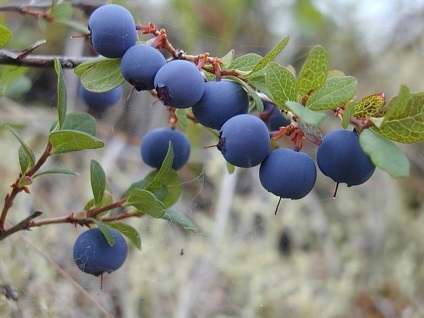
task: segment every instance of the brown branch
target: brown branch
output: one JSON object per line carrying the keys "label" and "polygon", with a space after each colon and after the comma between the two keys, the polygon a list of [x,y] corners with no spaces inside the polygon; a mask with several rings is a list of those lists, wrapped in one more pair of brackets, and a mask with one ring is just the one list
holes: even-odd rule
{"label": "brown branch", "polygon": [[24,219],[17,224],[8,229],[8,230],[0,232],[0,241],[9,236],[19,231],[29,229],[29,224],[36,218],[42,215],[42,211],[36,211],[29,216]]}
{"label": "brown branch", "polygon": [[22,56],[23,51],[19,51],[4,49],[0,49],[0,64],[12,65],[32,67],[54,67],[54,59],[57,58],[61,64],[63,68],[72,69],[85,62],[92,60],[95,57],[75,57],[63,56],[41,55],[36,55],[30,54]]}
{"label": "brown branch", "polygon": [[26,172],[24,176],[20,175],[12,186],[11,185],[12,189],[11,193],[7,194],[5,198],[4,203],[0,217],[0,235],[2,235],[5,231],[5,224],[7,215],[9,210],[12,206],[17,194],[23,191],[28,192],[28,187],[20,185],[20,180],[24,177],[31,178],[41,167],[46,161],[51,154],[52,145],[49,142],[42,155],[31,169],[27,172]]}

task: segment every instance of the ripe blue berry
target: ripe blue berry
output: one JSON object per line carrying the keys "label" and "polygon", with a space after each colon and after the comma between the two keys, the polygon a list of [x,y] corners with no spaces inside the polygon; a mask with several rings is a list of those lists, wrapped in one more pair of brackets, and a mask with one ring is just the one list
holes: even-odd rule
{"label": "ripe blue berry", "polygon": [[205,89],[201,98],[192,108],[193,114],[199,123],[207,127],[219,130],[227,120],[239,114],[243,114],[247,113],[249,104],[248,95],[241,86],[232,81],[226,80],[222,80],[220,81],[212,81],[205,83]]}
{"label": "ripe blue berry", "polygon": [[259,175],[262,186],[268,191],[281,198],[300,199],[307,195],[311,191],[315,184],[316,180],[316,168],[314,162],[310,156],[305,153],[295,151],[290,149],[283,148],[279,148],[270,152],[260,166]]}
{"label": "ripe blue berry", "polygon": [[114,229],[110,229],[115,239],[115,244],[110,246],[103,234],[98,228],[93,228],[82,233],[77,239],[74,245],[73,251],[74,261],[80,270],[86,273],[98,276],[104,273],[110,273],[122,266],[126,259],[128,252],[128,247],[126,242],[121,233]]}
{"label": "ripe blue berry", "polygon": [[375,170],[375,167],[369,158],[362,149],[359,142],[359,137],[357,133],[349,130],[338,129],[327,134],[323,139],[317,151],[317,163],[319,168],[323,174],[329,177],[334,181],[338,183],[345,183],[349,186],[359,185],[365,182],[371,177]]}
{"label": "ripe blue berry", "polygon": [[203,94],[205,87],[203,76],[196,66],[191,62],[183,60],[175,60],[166,64],[158,71],[154,80],[154,85],[156,89],[158,98],[162,100],[165,105],[172,106],[178,108],[186,108],[191,107],[199,101]]}
{"label": "ripe blue berry", "polygon": [[154,79],[159,69],[166,64],[166,60],[162,54],[158,50],[147,44],[138,44],[129,48],[125,53],[122,58],[120,66],[123,77],[139,91],[144,90],[149,90],[154,89]]}
{"label": "ripe blue berry", "polygon": [[90,31],[90,40],[93,47],[98,53],[106,57],[113,58],[118,58],[122,57],[126,50],[135,44],[137,39],[137,33],[134,19],[129,11],[120,5],[112,4],[107,4],[96,9],[91,15],[88,22],[88,27]]}
{"label": "ripe blue berry", "polygon": [[105,108],[109,108],[117,104],[120,99],[121,99],[123,94],[123,90],[121,86],[119,86],[109,91],[101,93],[92,92],[86,89],[80,84],[78,88],[78,93],[81,98],[88,106],[100,109]]}
{"label": "ripe blue berry", "polygon": [[233,117],[226,121],[220,130],[218,146],[216,147],[220,150],[226,161],[235,166],[248,168],[260,164],[268,154],[270,146],[270,137],[268,129],[262,120],[257,117],[250,114],[241,114]]}
{"label": "ripe blue berry", "polygon": [[178,170],[184,166],[188,161],[190,154],[190,149],[191,149],[189,141],[185,134],[178,130],[167,128],[157,128],[147,133],[144,137],[141,144],[141,156],[143,161],[150,166],[154,168],[160,168],[166,156],[170,140],[172,144],[174,152],[174,158],[172,167],[174,170]]}

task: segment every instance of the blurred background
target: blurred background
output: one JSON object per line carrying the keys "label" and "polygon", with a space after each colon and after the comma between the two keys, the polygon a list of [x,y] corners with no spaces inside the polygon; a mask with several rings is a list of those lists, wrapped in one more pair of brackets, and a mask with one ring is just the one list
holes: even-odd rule
{"label": "blurred background", "polygon": [[[283,201],[276,217],[274,211],[278,199],[264,190],[258,182],[258,168],[240,169],[229,175],[223,157],[214,149],[202,149],[215,142],[209,133],[192,124],[184,128],[193,144],[190,163],[180,171],[183,182],[183,195],[174,209],[190,218],[199,229],[196,234],[186,232],[168,222],[147,218],[128,220],[141,233],[142,251],[130,247],[129,258],[121,269],[105,277],[101,291],[99,279],[80,272],[71,258],[73,243],[83,229],[65,225],[48,226],[14,235],[0,243],[0,286],[17,294],[0,293],[0,317],[103,317],[107,313],[113,317],[355,317],[424,317],[424,148],[422,143],[402,146],[411,163],[411,176],[397,181],[378,169],[366,184],[351,188],[340,185],[336,200],[332,196],[335,184],[320,173],[314,191],[301,201]],[[298,71],[311,48],[320,43],[329,52],[331,68],[356,77],[359,83],[358,98],[383,91],[389,101],[404,84],[414,91],[424,91],[424,0],[319,0],[247,0],[217,1],[195,0],[143,1],[127,0],[113,2],[125,5],[141,23],[153,22],[157,27],[165,28],[173,45],[191,54],[209,53],[219,57],[234,49],[236,57],[251,52],[265,55],[284,35],[291,35],[290,44],[277,60],[284,65],[293,65]],[[72,70],[65,70],[69,110],[90,111],[98,119],[99,136],[107,145],[101,150],[62,155],[48,162],[48,167],[65,166],[78,170],[80,177],[52,176],[38,179],[31,187],[31,195],[20,195],[11,211],[9,221],[12,225],[37,209],[50,217],[81,211],[91,196],[89,177],[89,159],[97,159],[105,169],[115,198],[132,183],[146,175],[151,170],[140,161],[139,144],[144,134],[153,128],[167,125],[167,110],[147,93],[134,93],[130,99],[104,112],[89,110],[77,95],[78,79]],[[51,123],[55,117],[56,74],[49,68],[30,68],[14,93],[0,98],[0,120],[22,124],[20,133],[38,154],[43,150]],[[4,22],[14,34],[7,48],[21,50],[43,38],[48,42],[35,50],[35,54],[86,56],[94,54],[83,38],[70,39],[79,32],[58,22],[50,24],[5,8],[9,5],[29,5],[42,8],[48,1],[0,1]],[[8,131],[0,130],[0,193],[3,198],[19,172],[17,157],[18,143]],[[73,20],[86,24],[89,5],[102,4],[106,1],[70,1],[74,3]],[[321,128],[324,133],[339,126],[335,118],[329,116]],[[304,150],[315,157],[316,147],[306,142]]]}

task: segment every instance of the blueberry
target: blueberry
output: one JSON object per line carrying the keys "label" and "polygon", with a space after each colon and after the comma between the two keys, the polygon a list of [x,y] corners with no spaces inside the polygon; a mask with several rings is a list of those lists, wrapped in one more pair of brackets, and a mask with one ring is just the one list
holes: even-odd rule
{"label": "blueberry", "polygon": [[121,233],[114,229],[110,229],[115,239],[115,244],[110,246],[102,232],[97,228],[93,228],[82,233],[77,239],[74,245],[73,251],[74,261],[80,270],[86,273],[98,276],[104,273],[110,273],[121,267],[125,261],[128,253],[128,247],[126,242]]}
{"label": "blueberry", "polygon": [[184,60],[174,60],[164,65],[157,73],[154,80],[154,85],[157,92],[158,98],[162,100],[165,105],[172,106],[178,108],[186,108],[191,107],[199,101],[203,94],[205,87],[203,76],[196,66],[191,62]]}
{"label": "blueberry", "polygon": [[262,186],[268,191],[281,198],[296,199],[300,199],[307,195],[312,189],[314,187],[316,180],[316,168],[314,162],[310,156],[305,153],[283,148],[279,148],[270,152],[260,166],[259,175]]}
{"label": "blueberry", "polygon": [[107,4],[96,9],[91,15],[88,22],[88,27],[90,31],[90,40],[93,47],[99,54],[109,58],[118,58],[122,57],[126,50],[135,44],[137,39],[137,33],[134,19],[129,11],[120,5],[112,4]]}
{"label": "blueberry", "polygon": [[247,113],[249,104],[248,95],[241,86],[232,81],[226,80],[222,80],[220,81],[212,81],[205,83],[205,89],[201,98],[192,108],[193,113],[197,121],[201,124],[207,127],[219,130],[226,121],[235,115]]}
{"label": "blueberry", "polygon": [[222,127],[219,134],[219,141],[217,147],[220,150],[226,161],[235,166],[240,167],[252,167],[261,163],[268,154],[270,146],[270,137],[268,129],[262,120],[255,116],[250,114],[241,114],[233,117],[226,121]]}
{"label": "blueberry", "polygon": [[358,133],[348,130],[339,129],[329,132],[323,139],[317,151],[317,163],[319,168],[323,174],[329,177],[334,181],[338,183],[345,183],[349,186],[359,185],[365,182],[371,177],[375,170],[375,167],[368,156],[365,153],[360,146]]}
{"label": "blueberry", "polygon": [[121,86],[119,86],[109,91],[101,93],[92,92],[86,89],[80,84],[78,88],[78,93],[81,98],[88,106],[101,109],[105,108],[109,108],[117,104],[120,99],[121,99],[123,94],[123,90]]}
{"label": "blueberry", "polygon": [[161,52],[149,45],[143,44],[138,44],[129,48],[125,53],[122,58],[120,66],[123,77],[138,90],[149,90],[154,89],[154,79],[159,69],[166,64],[166,60]]}
{"label": "blueberry", "polygon": [[172,167],[174,170],[178,170],[184,166],[188,161],[190,154],[190,149],[191,149],[189,141],[185,134],[178,130],[167,128],[157,128],[147,133],[144,137],[141,144],[141,156],[143,161],[150,166],[154,168],[160,168],[166,156],[170,140],[172,144],[174,152],[174,158]]}

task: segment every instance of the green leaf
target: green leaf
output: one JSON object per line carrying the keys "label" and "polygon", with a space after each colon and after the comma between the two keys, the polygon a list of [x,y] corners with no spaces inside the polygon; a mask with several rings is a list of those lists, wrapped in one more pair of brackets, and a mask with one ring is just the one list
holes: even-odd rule
{"label": "green leaf", "polygon": [[225,78],[230,79],[235,82],[242,86],[247,92],[253,100],[256,106],[256,107],[259,111],[263,111],[264,106],[263,105],[262,99],[260,98],[255,90],[253,90],[251,86],[244,81],[237,77],[233,76],[225,76]]}
{"label": "green leaf", "polygon": [[141,239],[140,235],[137,230],[133,227],[127,224],[119,222],[111,222],[107,224],[108,226],[117,230],[122,234],[128,238],[137,248],[137,249],[141,250]]}
{"label": "green leaf", "polygon": [[249,72],[253,70],[253,69],[258,63],[262,58],[263,57],[259,55],[254,53],[249,53],[245,55],[243,55],[233,60],[231,64],[229,65],[228,69],[233,69],[245,72]]}
{"label": "green leaf", "polygon": [[65,82],[63,70],[60,62],[58,58],[54,57],[54,66],[56,73],[58,77],[57,82],[57,104],[56,106],[58,114],[58,130],[62,129],[63,124],[65,120],[67,109],[67,97],[66,84]]}
{"label": "green leaf", "polygon": [[144,190],[134,189],[129,195],[126,203],[124,204],[127,206],[133,206],[138,210],[142,212],[150,215],[156,218],[162,218],[165,212],[165,207],[161,201],[157,199],[155,195],[151,192]]}
{"label": "green leaf", "polygon": [[72,4],[67,2],[63,2],[54,6],[50,14],[54,17],[55,21],[59,22],[63,20],[68,20],[72,18],[73,10]]}
{"label": "green leaf", "polygon": [[95,206],[97,206],[102,202],[106,188],[106,176],[104,171],[101,165],[95,160],[91,160],[90,165],[90,178],[91,186],[94,198]]}
{"label": "green leaf", "polygon": [[184,127],[186,127],[188,125],[187,110],[188,109],[179,109],[177,108],[175,113],[177,117],[179,123]]}
{"label": "green leaf", "polygon": [[22,146],[20,146],[18,150],[18,155],[20,167],[21,174],[23,175],[31,168],[30,165],[30,160],[27,156],[27,155]]}
{"label": "green leaf", "polygon": [[86,113],[80,112],[70,113],[66,115],[66,118],[62,128],[64,130],[72,130],[86,133],[92,136],[96,136],[97,128],[96,121],[94,117]]}
{"label": "green leaf", "polygon": [[325,49],[321,46],[317,46],[311,50],[299,74],[297,83],[299,92],[302,96],[305,95],[309,95],[313,92],[320,88],[325,82],[327,78],[328,70],[328,55]]}
{"label": "green leaf", "polygon": [[384,117],[384,122],[388,120],[393,119],[402,118],[404,113],[406,112],[409,100],[412,96],[408,87],[402,85],[399,92],[397,96],[392,99],[387,107],[386,113]]}
{"label": "green leaf", "polygon": [[356,111],[356,107],[355,104],[351,103],[346,106],[343,113],[342,122],[342,127],[345,129],[347,129],[350,123],[350,118],[354,115]]}
{"label": "green leaf", "polygon": [[221,70],[226,70],[230,66],[234,59],[234,52],[235,52],[232,48],[226,55],[221,58],[222,63],[221,68]]}
{"label": "green leaf", "polygon": [[56,169],[51,169],[39,172],[32,177],[32,179],[34,179],[40,176],[50,174],[57,174],[74,175],[78,175],[80,174],[71,169],[65,168],[54,168]]}
{"label": "green leaf", "polygon": [[404,143],[414,143],[424,141],[424,92],[416,93],[409,93],[409,91],[406,87],[402,87],[399,95],[392,100],[388,106],[384,121],[379,128],[375,126],[371,127],[375,132],[393,141]]}
{"label": "green leaf", "polygon": [[11,38],[12,34],[10,30],[6,26],[2,25],[0,25],[0,49],[4,47],[7,44]]}
{"label": "green leaf", "polygon": [[356,93],[357,87],[357,81],[354,77],[347,76],[343,77],[337,77],[329,78],[320,89],[311,95],[307,102],[306,107],[312,110],[331,110],[336,108],[349,101],[353,98]]}
{"label": "green leaf", "polygon": [[284,49],[287,45],[291,37],[287,36],[286,36],[269,52],[256,64],[252,71],[252,73],[256,72],[264,68],[265,67],[277,57]]}
{"label": "green leaf", "polygon": [[177,225],[188,231],[191,231],[195,233],[197,232],[197,229],[195,225],[188,218],[183,215],[172,210],[166,210],[166,211],[162,218],[168,220],[168,221]]}
{"label": "green leaf", "polygon": [[409,175],[410,166],[407,158],[400,148],[392,141],[386,138],[381,136],[369,129],[366,129],[361,132],[359,138],[360,144],[364,151],[371,159],[376,166],[385,171],[392,177],[405,177]]}
{"label": "green leaf", "polygon": [[267,87],[272,95],[273,99],[277,105],[281,108],[286,108],[285,101],[293,101],[297,100],[298,94],[296,80],[293,74],[286,68],[276,63],[272,62],[267,66],[265,79]]}
{"label": "green leaf", "polygon": [[34,166],[36,160],[35,155],[33,151],[25,142],[20,136],[17,131],[10,126],[5,124],[5,128],[9,130],[15,137],[19,142],[21,146],[21,151],[25,154],[27,162],[27,168],[30,168]]}
{"label": "green leaf", "polygon": [[145,177],[144,182],[151,182],[144,188],[148,191],[152,192],[163,204],[166,208],[171,206],[178,201],[180,197],[182,192],[181,179],[177,172],[171,169],[167,175],[167,180],[158,188],[156,184],[151,185],[157,174],[160,170],[154,170]]}
{"label": "green leaf", "polygon": [[0,84],[3,89],[7,92],[8,89],[12,86],[19,81],[28,70],[28,68],[26,67],[10,65],[3,65],[1,71]]}
{"label": "green leaf", "polygon": [[74,73],[78,76],[80,76],[86,71],[90,68],[94,66],[96,64],[103,61],[108,61],[111,59],[101,56],[97,57],[96,57],[88,61],[84,62],[79,65],[74,69]]}
{"label": "green leaf", "polygon": [[302,105],[296,102],[288,101],[285,104],[288,109],[294,114],[302,120],[302,122],[308,125],[316,126],[320,125],[325,118],[325,113],[312,111],[311,110],[306,108]]}
{"label": "green leaf", "polygon": [[115,237],[114,237],[110,227],[109,227],[102,222],[98,220],[94,219],[92,219],[104,236],[110,246],[114,246],[115,242]]}
{"label": "green leaf", "polygon": [[71,130],[63,130],[50,133],[49,140],[52,146],[51,154],[58,154],[89,149],[95,149],[100,148],[104,146],[103,142],[97,138],[89,134],[82,132]]}
{"label": "green leaf", "polygon": [[121,73],[120,66],[120,59],[107,59],[109,60],[104,60],[92,65],[92,66],[84,71],[81,76],[81,82],[84,87],[85,88],[90,91],[99,93],[108,91],[117,87],[122,84],[125,80]]}
{"label": "green leaf", "polygon": [[172,142],[170,140],[167,153],[163,162],[160,168],[157,172],[153,179],[151,181],[146,187],[150,191],[155,192],[162,188],[164,184],[168,183],[168,178],[172,170],[172,166],[174,157],[174,151],[172,146]]}

